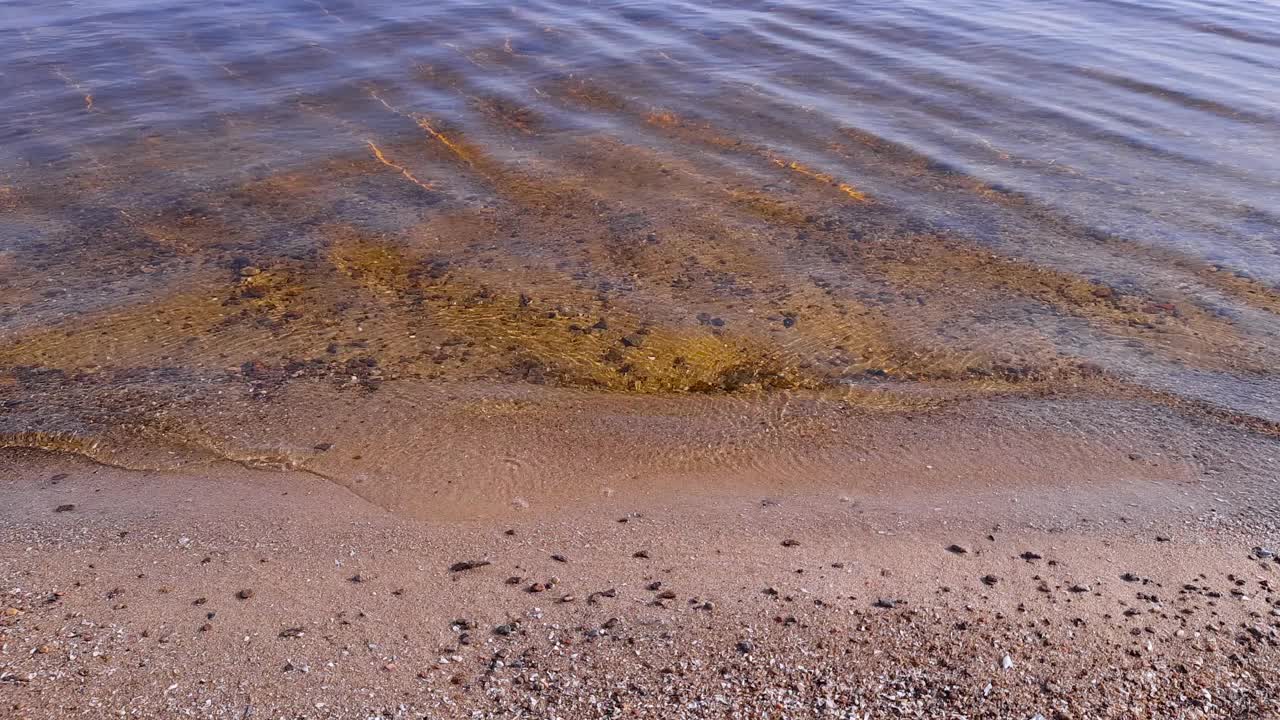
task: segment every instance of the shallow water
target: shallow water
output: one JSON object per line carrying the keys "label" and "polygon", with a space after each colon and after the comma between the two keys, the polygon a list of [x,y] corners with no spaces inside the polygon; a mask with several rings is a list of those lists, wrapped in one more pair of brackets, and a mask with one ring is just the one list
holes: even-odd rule
{"label": "shallow water", "polygon": [[[6,2],[0,32],[0,425],[6,443],[70,449],[122,464],[164,465],[178,447],[265,464],[306,465],[325,432],[351,434],[350,417],[412,450],[479,415],[504,428],[508,417],[552,406],[580,428],[617,421],[591,413],[632,412],[681,446],[735,444],[742,428],[840,425],[849,409],[896,413],[985,398],[1061,395],[1149,403],[1274,436],[1280,414],[1280,13],[1269,3],[987,2],[403,2]],[[500,462],[482,446],[464,451],[528,477],[546,470],[512,452]],[[779,451],[744,429],[743,444]]]}

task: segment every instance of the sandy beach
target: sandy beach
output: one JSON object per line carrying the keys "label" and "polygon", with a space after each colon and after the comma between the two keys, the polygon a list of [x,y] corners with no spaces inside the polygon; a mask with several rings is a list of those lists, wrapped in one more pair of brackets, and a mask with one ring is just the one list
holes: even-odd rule
{"label": "sandy beach", "polygon": [[742,719],[1173,720],[1280,718],[1280,84],[1280,16],[1273,3],[992,0],[524,0],[265,0],[258,2],[7,0],[0,23],[0,720]]}
{"label": "sandy beach", "polygon": [[[226,461],[174,471],[129,471],[43,451],[11,450],[4,454],[0,546],[4,615],[0,623],[0,692],[7,717],[407,718],[532,717],[848,718],[879,717],[1034,718],[1268,717],[1277,714],[1280,610],[1275,556],[1251,520],[1265,517],[1254,487],[1238,478],[1251,447],[1247,435],[1219,437],[1218,458],[1160,449],[1148,427],[1108,446],[1059,434],[1006,435],[1002,458],[962,451],[974,436],[946,429],[1001,421],[953,412],[915,420],[883,420],[865,436],[900,439],[893,453],[868,453],[859,467],[779,484],[698,480],[675,474],[606,487],[544,485],[542,504],[477,502],[467,514],[451,503],[440,513],[390,511],[310,472],[253,469]],[[1044,450],[1027,459],[1020,441]],[[923,424],[915,441],[902,426]]]}

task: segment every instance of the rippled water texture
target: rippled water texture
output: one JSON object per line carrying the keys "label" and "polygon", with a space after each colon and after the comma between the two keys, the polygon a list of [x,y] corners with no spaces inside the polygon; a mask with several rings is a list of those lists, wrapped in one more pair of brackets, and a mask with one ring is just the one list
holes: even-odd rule
{"label": "rippled water texture", "polygon": [[[698,430],[692,418],[793,417],[797,406],[891,412],[992,397],[1058,394],[1144,402],[1274,435],[1280,424],[1280,11],[1273,3],[1080,1],[692,2],[127,1],[21,1],[0,7],[0,431],[8,444],[72,448],[111,459],[129,447],[188,448],[252,460],[305,463],[345,432],[390,432],[416,447],[487,417],[496,443],[511,420],[553,406],[582,426],[631,412],[647,432]],[[707,421],[707,437],[736,442],[733,426]]]}

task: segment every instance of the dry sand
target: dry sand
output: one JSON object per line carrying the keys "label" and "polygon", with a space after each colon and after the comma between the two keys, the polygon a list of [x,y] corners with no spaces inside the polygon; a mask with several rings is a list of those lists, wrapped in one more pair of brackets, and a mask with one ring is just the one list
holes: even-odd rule
{"label": "dry sand", "polygon": [[0,469],[0,607],[0,715],[15,718],[120,717],[282,718],[625,717],[862,717],[1123,718],[1269,717],[1280,714],[1278,565],[1266,544],[1266,482],[1246,483],[1216,460],[1150,447],[1141,453],[1045,435],[1043,459],[1008,451],[967,453],[953,417],[892,453],[870,454],[843,485],[830,476],[776,486],[756,481],[710,483],[689,476],[637,479],[633,486],[557,488],[545,503],[481,504],[471,518],[392,512],[310,473],[252,470],[229,462],[171,471],[128,471],[28,449],[7,451]]}

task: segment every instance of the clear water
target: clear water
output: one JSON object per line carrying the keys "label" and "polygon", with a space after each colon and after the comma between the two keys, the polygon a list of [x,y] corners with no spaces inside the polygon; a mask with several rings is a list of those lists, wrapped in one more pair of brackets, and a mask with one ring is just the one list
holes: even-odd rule
{"label": "clear water", "polygon": [[1280,416],[1280,6],[1270,2],[753,2],[278,2],[41,2],[0,4],[0,432],[12,443],[118,452],[128,444],[180,441],[251,458],[264,445],[292,458],[314,439],[291,431],[311,418],[365,412],[369,423],[435,423],[450,401],[568,403],[589,414],[599,397],[664,418],[663,403],[713,407],[717,418],[789,397],[890,411],[1005,396],[1029,399],[1060,394],[1151,402],[1273,434]]}

